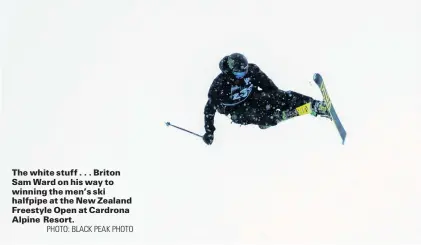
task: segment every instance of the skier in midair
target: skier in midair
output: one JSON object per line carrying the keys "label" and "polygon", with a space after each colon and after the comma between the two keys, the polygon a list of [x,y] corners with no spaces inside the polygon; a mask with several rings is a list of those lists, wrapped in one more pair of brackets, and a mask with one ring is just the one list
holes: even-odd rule
{"label": "skier in midair", "polygon": [[309,114],[316,116],[321,116],[331,119],[325,103],[308,96],[292,91],[284,91],[279,89],[274,83],[256,64],[250,63],[244,55],[239,53],[233,53],[222,58],[219,65],[221,72],[213,81],[208,92],[208,100],[204,109],[205,134],[203,135],[203,139],[206,144],[211,145],[214,139],[214,118],[216,112],[230,117],[233,123],[244,125],[252,124],[257,125],[262,129],[277,125],[281,121],[300,115],[295,109],[309,105]]}

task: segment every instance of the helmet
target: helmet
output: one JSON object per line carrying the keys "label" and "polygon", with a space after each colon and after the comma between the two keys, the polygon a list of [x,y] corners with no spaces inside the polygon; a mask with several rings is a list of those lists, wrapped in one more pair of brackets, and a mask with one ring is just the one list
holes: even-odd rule
{"label": "helmet", "polygon": [[236,78],[240,79],[244,77],[247,74],[248,70],[248,62],[245,56],[239,53],[234,53],[230,55],[229,54],[227,61],[228,66],[231,72]]}

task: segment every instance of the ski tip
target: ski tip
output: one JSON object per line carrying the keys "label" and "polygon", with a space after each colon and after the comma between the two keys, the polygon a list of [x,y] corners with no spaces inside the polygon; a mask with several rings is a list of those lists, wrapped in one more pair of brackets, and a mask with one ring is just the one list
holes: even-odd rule
{"label": "ski tip", "polygon": [[346,138],[347,134],[345,133],[342,138],[342,145],[346,144],[345,143]]}
{"label": "ski tip", "polygon": [[165,124],[166,126],[170,126],[172,124],[170,122],[166,122]]}
{"label": "ski tip", "polygon": [[316,73],[313,75],[313,79],[315,83],[319,85],[321,84],[323,80],[322,76],[318,73]]}

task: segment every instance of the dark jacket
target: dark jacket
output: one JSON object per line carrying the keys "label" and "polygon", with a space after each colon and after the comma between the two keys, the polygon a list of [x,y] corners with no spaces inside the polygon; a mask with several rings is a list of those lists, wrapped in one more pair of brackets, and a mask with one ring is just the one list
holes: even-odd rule
{"label": "dark jacket", "polygon": [[205,131],[212,134],[215,130],[214,123],[214,119],[216,111],[222,114],[227,115],[246,106],[248,102],[256,96],[256,94],[263,92],[270,92],[280,90],[273,82],[256,64],[249,63],[247,75],[241,79],[236,79],[232,74],[227,64],[227,57],[225,57],[220,61],[219,66],[221,72],[214,80],[208,92],[208,100],[204,109],[205,120]]}

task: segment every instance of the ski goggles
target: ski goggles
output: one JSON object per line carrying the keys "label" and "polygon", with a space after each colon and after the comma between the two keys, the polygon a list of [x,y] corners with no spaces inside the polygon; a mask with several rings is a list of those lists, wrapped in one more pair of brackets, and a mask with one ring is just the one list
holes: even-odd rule
{"label": "ski goggles", "polygon": [[247,73],[248,72],[248,68],[246,66],[245,70],[239,71],[234,71],[232,72],[234,76],[238,79],[240,79],[244,77]]}

